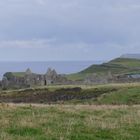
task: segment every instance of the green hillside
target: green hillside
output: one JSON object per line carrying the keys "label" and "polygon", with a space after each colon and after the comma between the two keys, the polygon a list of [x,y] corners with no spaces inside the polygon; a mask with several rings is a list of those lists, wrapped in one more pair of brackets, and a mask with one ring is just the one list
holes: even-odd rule
{"label": "green hillside", "polygon": [[135,67],[137,67],[135,68],[140,67],[140,59],[136,59],[124,58],[118,58],[116,59],[115,59],[109,62],[111,64],[116,64],[127,67],[132,67],[130,68]]}
{"label": "green hillside", "polygon": [[140,73],[140,60],[138,59],[122,58],[119,58],[112,60],[107,63],[105,63],[98,65],[93,65],[82,71],[81,72],[69,75],[68,78],[72,80],[81,80],[87,76],[93,73],[99,74],[103,75],[109,73],[107,72],[111,72],[113,74],[123,74],[136,73]]}

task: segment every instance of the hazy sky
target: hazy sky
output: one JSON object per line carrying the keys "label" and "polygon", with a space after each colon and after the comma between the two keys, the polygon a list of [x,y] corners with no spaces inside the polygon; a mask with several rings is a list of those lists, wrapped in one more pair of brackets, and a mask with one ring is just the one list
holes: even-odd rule
{"label": "hazy sky", "polygon": [[140,53],[140,0],[1,0],[0,3],[0,60],[14,60],[21,61],[44,60],[107,60],[125,53]]}

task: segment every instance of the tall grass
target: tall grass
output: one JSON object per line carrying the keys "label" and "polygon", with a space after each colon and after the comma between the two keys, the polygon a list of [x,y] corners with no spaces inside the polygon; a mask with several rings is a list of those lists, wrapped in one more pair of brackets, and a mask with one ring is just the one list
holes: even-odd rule
{"label": "tall grass", "polygon": [[139,131],[140,133],[140,105],[134,106],[129,106],[123,105],[119,106],[105,105],[98,106],[94,105],[51,105],[53,106],[45,105],[27,105],[23,104],[19,105],[9,104],[0,104],[0,140],[139,140],[140,138]]}

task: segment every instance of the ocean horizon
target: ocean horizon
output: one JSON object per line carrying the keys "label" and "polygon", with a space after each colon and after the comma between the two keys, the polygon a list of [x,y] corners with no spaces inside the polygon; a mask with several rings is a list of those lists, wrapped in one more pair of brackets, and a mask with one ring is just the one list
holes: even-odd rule
{"label": "ocean horizon", "polygon": [[48,68],[56,69],[57,73],[62,74],[68,74],[78,72],[88,67],[93,64],[100,64],[104,61],[31,61],[27,62],[21,61],[22,62],[14,61],[0,61],[0,79],[2,78],[4,73],[9,72],[22,72],[26,71],[27,68],[29,68],[33,71],[32,72],[40,74],[44,74],[46,73]]}

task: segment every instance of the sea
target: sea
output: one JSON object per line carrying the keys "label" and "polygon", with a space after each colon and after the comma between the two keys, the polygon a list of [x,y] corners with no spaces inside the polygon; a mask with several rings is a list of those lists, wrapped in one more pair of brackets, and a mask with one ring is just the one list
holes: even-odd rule
{"label": "sea", "polygon": [[56,69],[57,73],[62,74],[69,74],[78,72],[90,66],[91,65],[96,64],[100,64],[103,62],[101,61],[49,61],[41,62],[43,61],[39,62],[35,61],[33,62],[0,62],[0,79],[2,79],[4,73],[9,72],[25,72],[27,68],[30,68],[32,72],[40,74],[44,74],[46,73],[48,68]]}

